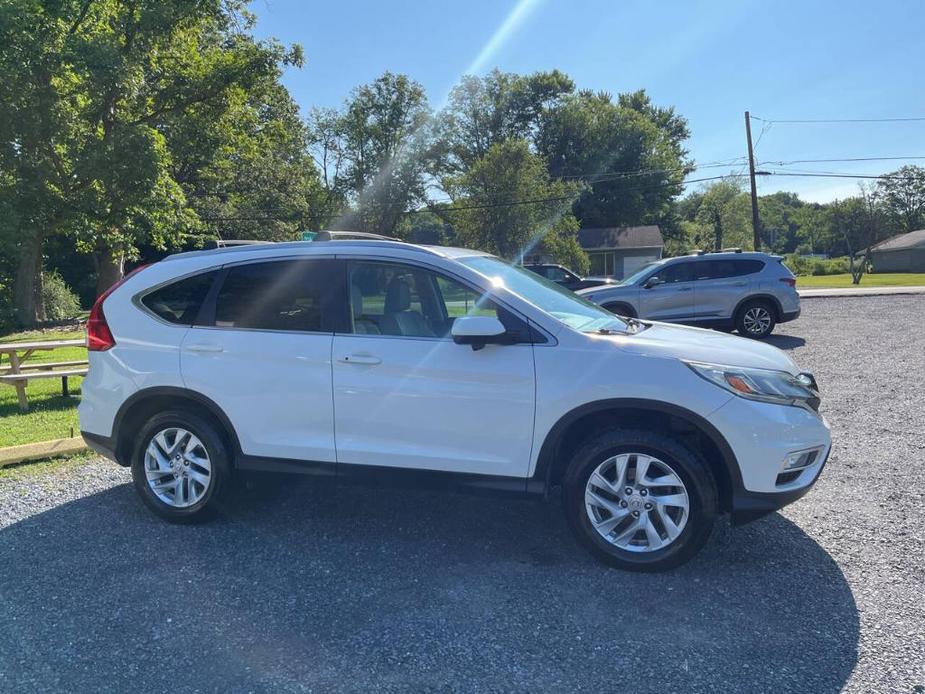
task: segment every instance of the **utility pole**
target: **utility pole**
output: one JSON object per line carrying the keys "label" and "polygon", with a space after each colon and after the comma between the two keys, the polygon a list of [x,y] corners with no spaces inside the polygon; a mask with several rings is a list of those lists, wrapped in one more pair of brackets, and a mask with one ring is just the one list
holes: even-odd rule
{"label": "utility pole", "polygon": [[749,167],[751,198],[753,237],[754,250],[760,250],[760,224],[757,195],[755,168],[749,111],[745,111],[745,122],[747,139]]}

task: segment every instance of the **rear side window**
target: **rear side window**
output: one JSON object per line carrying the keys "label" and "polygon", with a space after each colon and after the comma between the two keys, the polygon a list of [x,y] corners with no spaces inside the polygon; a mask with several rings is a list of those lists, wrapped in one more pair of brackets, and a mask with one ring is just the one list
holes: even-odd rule
{"label": "rear side window", "polygon": [[323,304],[331,286],[328,262],[315,260],[308,261],[298,260],[247,264],[230,268],[216,296],[214,323],[216,327],[283,331],[322,332],[324,323]]}
{"label": "rear side window", "polygon": [[718,279],[750,275],[761,271],[765,265],[761,260],[741,259],[723,259],[717,260],[702,261],[696,264],[695,276],[697,280],[712,279]]}
{"label": "rear side window", "polygon": [[162,319],[171,323],[179,325],[193,325],[218,273],[213,271],[179,280],[158,289],[146,295],[141,299],[141,303],[149,310]]}

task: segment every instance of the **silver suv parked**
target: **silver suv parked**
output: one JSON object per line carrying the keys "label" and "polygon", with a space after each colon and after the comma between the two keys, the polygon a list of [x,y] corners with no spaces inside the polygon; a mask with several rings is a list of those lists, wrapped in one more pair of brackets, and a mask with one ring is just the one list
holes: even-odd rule
{"label": "silver suv parked", "polygon": [[770,334],[776,324],[796,319],[800,314],[800,303],[794,275],[782,262],[782,257],[756,252],[733,252],[699,253],[692,255],[665,259],[645,266],[615,286],[597,287],[576,292],[616,314],[668,322],[676,322],[723,329],[735,329],[744,336],[762,338]]}

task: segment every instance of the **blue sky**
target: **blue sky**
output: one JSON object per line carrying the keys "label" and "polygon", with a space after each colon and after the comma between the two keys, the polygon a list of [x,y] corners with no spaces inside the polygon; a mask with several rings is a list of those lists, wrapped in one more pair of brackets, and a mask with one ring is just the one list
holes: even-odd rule
{"label": "blue sky", "polygon": [[[303,45],[308,60],[304,69],[287,71],[284,81],[302,108],[339,105],[353,87],[372,80],[386,70],[406,73],[423,84],[435,109],[463,73],[483,73],[494,68],[523,73],[557,68],[569,74],[580,87],[619,93],[644,87],[659,105],[674,105],[689,121],[692,133],[689,148],[698,164],[731,160],[745,155],[743,111],[769,120],[925,117],[925,53],[922,49],[925,3],[914,0],[853,1],[739,0],[700,2],[689,0],[468,0],[464,2],[379,0],[302,3],[297,0],[255,0],[250,8],[258,17],[257,34]],[[759,162],[858,157],[925,157],[925,122],[807,124],[755,122],[753,128]],[[823,201],[857,192],[857,180],[832,178],[766,177],[759,181],[759,193],[793,189],[806,199]],[[787,170],[880,174],[912,161],[793,164]],[[709,168],[691,177],[721,174],[725,169]]]}

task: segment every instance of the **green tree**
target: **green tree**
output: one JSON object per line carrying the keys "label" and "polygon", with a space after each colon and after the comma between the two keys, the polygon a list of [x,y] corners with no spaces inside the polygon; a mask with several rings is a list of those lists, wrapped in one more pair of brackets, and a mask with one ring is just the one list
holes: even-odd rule
{"label": "green tree", "polygon": [[226,105],[235,89],[245,89],[279,70],[280,63],[301,64],[301,49],[286,49],[274,42],[257,42],[246,32],[252,19],[237,0],[176,0],[172,2],[64,0],[55,3],[9,0],[0,6],[0,200],[9,215],[0,220],[0,232],[17,258],[14,299],[20,322],[30,323],[42,317],[41,271],[44,240],[51,235],[66,232],[78,235],[81,246],[95,253],[100,290],[120,276],[124,260],[142,240],[162,245],[197,222],[180,185],[173,177],[168,120],[201,104]]}
{"label": "green tree", "polygon": [[886,221],[886,215],[883,208],[879,205],[875,189],[862,187],[859,195],[842,201],[834,200],[829,206],[831,213],[831,234],[842,239],[849,258],[849,268],[854,284],[858,284],[870,265],[870,251],[873,245],[890,235]]}
{"label": "green tree", "polygon": [[514,139],[492,145],[485,156],[478,160],[462,176],[447,178],[445,186],[453,201],[451,208],[459,208],[448,213],[462,245],[488,251],[512,260],[518,260],[542,244],[558,259],[583,272],[587,272],[587,258],[576,241],[577,221],[570,211],[571,205],[583,188],[578,182],[551,181],[542,158],[532,153],[526,140]]}
{"label": "green tree", "polygon": [[522,75],[501,72],[497,69],[483,76],[464,76],[450,94],[447,106],[440,115],[439,126],[442,165],[447,173],[458,175],[464,172],[478,160],[486,155],[492,146],[510,139],[525,139],[533,143],[542,116],[561,101],[562,97],[574,91],[574,82],[558,70]]}
{"label": "green tree", "polygon": [[695,218],[697,226],[693,234],[693,242],[701,249],[720,250],[725,247],[753,248],[749,197],[742,190],[741,183],[736,179],[723,179],[705,188]]}
{"label": "green tree", "polygon": [[795,193],[783,192],[778,192],[758,197],[762,239],[770,250],[780,253],[794,252],[799,241],[798,237],[800,217],[798,213],[804,204]]}
{"label": "green tree", "polygon": [[331,202],[342,201],[350,205],[342,208],[336,226],[383,234],[392,234],[404,214],[426,202],[427,185],[433,172],[436,153],[431,113],[423,87],[406,76],[387,72],[372,83],[356,88],[340,112],[313,111],[310,124],[314,155],[321,168],[327,197]]}
{"label": "green tree", "polygon": [[896,234],[925,228],[925,168],[909,165],[887,175],[878,182],[875,193],[889,221],[894,225]]}
{"label": "green tree", "polygon": [[537,150],[547,161],[550,174],[555,178],[586,180],[590,184],[573,208],[583,227],[615,226],[660,222],[669,213],[672,200],[681,193],[683,180],[691,166],[683,145],[688,135],[686,122],[670,109],[660,109],[653,106],[644,92],[622,95],[615,104],[609,94],[584,91],[565,97],[557,106],[545,111],[537,136]]}
{"label": "green tree", "polygon": [[296,237],[300,227],[319,228],[328,221],[330,211],[327,207],[317,169],[308,152],[308,131],[291,96],[278,81],[278,75],[269,75],[248,89],[238,88],[230,91],[225,105],[204,104],[187,110],[169,121],[172,178],[180,183],[199,221],[198,234],[207,237],[290,240]]}

